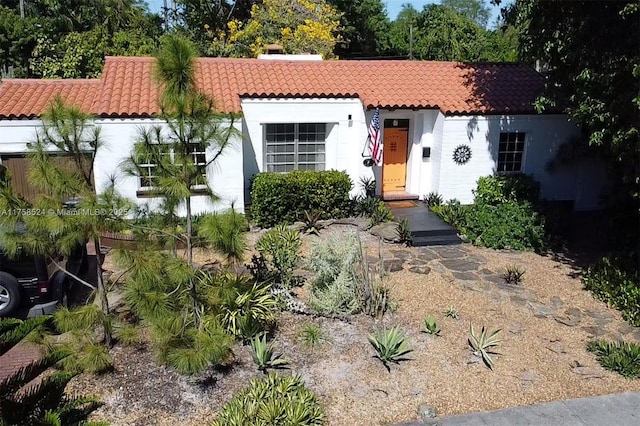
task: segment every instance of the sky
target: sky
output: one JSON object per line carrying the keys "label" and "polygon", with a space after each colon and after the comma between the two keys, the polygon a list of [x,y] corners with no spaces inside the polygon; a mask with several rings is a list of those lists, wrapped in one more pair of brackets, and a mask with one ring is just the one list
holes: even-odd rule
{"label": "sky", "polygon": [[[389,18],[393,21],[401,9],[403,4],[410,4],[414,6],[414,8],[420,11],[426,4],[439,4],[441,0],[383,0],[386,6]],[[151,10],[159,12],[163,5],[163,0],[146,0]],[[499,8],[490,4],[491,14],[489,21],[490,25],[495,21],[499,14]],[[489,0],[485,0],[485,3],[489,5]]]}

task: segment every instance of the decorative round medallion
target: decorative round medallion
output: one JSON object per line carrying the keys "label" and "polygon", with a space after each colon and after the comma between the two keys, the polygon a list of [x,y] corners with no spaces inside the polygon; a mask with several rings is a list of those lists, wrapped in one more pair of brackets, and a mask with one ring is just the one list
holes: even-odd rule
{"label": "decorative round medallion", "polygon": [[455,148],[453,155],[453,159],[455,163],[461,165],[466,163],[470,160],[471,156],[471,150],[469,146],[465,145],[460,145]]}

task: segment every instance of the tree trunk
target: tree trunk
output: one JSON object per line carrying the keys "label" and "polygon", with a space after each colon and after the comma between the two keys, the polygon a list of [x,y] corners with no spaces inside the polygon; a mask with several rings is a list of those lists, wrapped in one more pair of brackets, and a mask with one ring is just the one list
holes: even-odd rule
{"label": "tree trunk", "polygon": [[[104,257],[101,251],[99,238],[97,236],[93,241],[95,251],[96,261],[97,285],[97,296],[100,301],[101,309],[106,318],[109,316],[109,307],[106,289],[103,280],[103,267]],[[104,335],[105,343],[110,349],[112,346],[112,338],[111,331],[105,327],[104,330]]]}
{"label": "tree trunk", "polygon": [[[189,196],[186,200],[186,239],[187,261],[189,266],[193,269],[193,258],[192,235],[192,218],[191,199]],[[192,277],[190,280],[190,294],[192,298],[196,328],[199,328],[200,323],[198,298],[196,288],[196,284]]]}

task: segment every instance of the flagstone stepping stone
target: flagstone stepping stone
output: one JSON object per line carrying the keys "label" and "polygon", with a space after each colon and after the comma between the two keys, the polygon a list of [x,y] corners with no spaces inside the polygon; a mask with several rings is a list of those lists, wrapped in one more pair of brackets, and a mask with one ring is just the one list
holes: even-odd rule
{"label": "flagstone stepping stone", "polygon": [[522,374],[521,379],[521,381],[529,384],[535,380],[536,378],[536,374],[530,371],[526,371]]}
{"label": "flagstone stepping stone", "polygon": [[478,255],[472,254],[468,254],[465,258],[465,260],[472,262],[474,262],[481,263],[481,264],[486,262],[486,259],[483,257]]}
{"label": "flagstone stepping stone", "polygon": [[574,327],[578,325],[580,323],[580,319],[579,317],[569,316],[559,316],[557,315],[553,317],[556,321],[560,323],[570,327]]}
{"label": "flagstone stepping stone", "polygon": [[530,308],[534,311],[534,316],[540,318],[551,317],[555,315],[555,309],[540,303],[539,302],[529,301],[528,304]]}
{"label": "flagstone stepping stone", "polygon": [[432,269],[425,265],[417,265],[415,266],[411,266],[409,269],[410,272],[425,275],[430,273]]}
{"label": "flagstone stepping stone", "polygon": [[470,262],[464,259],[444,259],[439,262],[448,269],[452,271],[464,272],[469,271],[477,271],[480,266],[480,263]]}
{"label": "flagstone stepping stone", "polygon": [[404,250],[394,249],[395,250],[390,250],[390,254],[391,253],[397,258],[405,260],[409,259],[411,257],[411,253],[408,251]]}
{"label": "flagstone stepping stone", "polygon": [[483,279],[492,283],[500,286],[506,284],[504,277],[498,274],[493,274],[491,275],[485,275],[484,274]]}
{"label": "flagstone stepping stone", "polygon": [[452,273],[454,277],[458,279],[458,280],[473,281],[478,281],[479,279],[478,275],[472,272],[463,272],[453,271]]}
{"label": "flagstone stepping stone", "polygon": [[478,292],[482,292],[482,289],[477,286],[476,286],[475,282],[471,281],[469,281],[463,280],[465,281],[460,281],[459,284],[466,290]]}
{"label": "flagstone stepping stone", "polygon": [[596,318],[595,321],[594,321],[597,326],[603,327],[612,321],[612,319],[610,318]]}
{"label": "flagstone stepping stone", "polygon": [[440,258],[445,259],[458,259],[466,256],[467,252],[459,248],[444,247],[440,248],[431,248]]}
{"label": "flagstone stepping stone", "polygon": [[420,266],[425,265],[429,262],[424,260],[415,258],[411,258],[409,261],[409,266]]}
{"label": "flagstone stepping stone", "polygon": [[496,274],[496,273],[486,268],[484,268],[480,270],[477,272],[483,276],[491,276]]}
{"label": "flagstone stepping stone", "polygon": [[595,337],[599,337],[603,336],[608,332],[602,328],[598,326],[589,326],[587,327],[582,327],[583,330],[587,332],[590,336]]}
{"label": "flagstone stepping stone", "polygon": [[601,318],[606,318],[610,319],[613,317],[607,312],[586,310],[585,313],[588,316],[595,319]]}
{"label": "flagstone stepping stone", "polygon": [[432,271],[444,275],[448,273],[449,271],[442,265],[438,262],[434,262],[429,265]]}
{"label": "flagstone stepping stone", "polygon": [[640,331],[637,327],[632,326],[631,324],[625,323],[624,324],[618,327],[617,330],[620,333],[624,335],[629,334],[637,330]]}
{"label": "flagstone stepping stone", "polygon": [[369,233],[373,235],[381,238],[386,241],[393,242],[399,242],[399,237],[396,228],[398,223],[394,222],[387,222],[376,225],[369,229]]}
{"label": "flagstone stepping stone", "polygon": [[533,302],[535,301],[535,297],[529,293],[523,292],[523,293],[510,296],[510,300],[514,303],[518,305],[524,306],[528,304],[529,302]]}
{"label": "flagstone stepping stone", "polygon": [[[557,296],[553,296],[551,300],[552,305],[556,308],[556,309],[561,307],[562,305],[563,307],[563,301]],[[578,315],[580,315],[579,311],[578,309]],[[575,309],[574,307],[573,309]]]}
{"label": "flagstone stepping stone", "polygon": [[382,265],[384,270],[390,272],[397,272],[403,270],[403,265],[404,261],[401,259],[397,259],[393,258],[395,259],[384,259]]}
{"label": "flagstone stepping stone", "polygon": [[575,317],[580,318],[582,317],[582,312],[580,309],[573,307],[572,307],[564,311],[564,312],[566,315]]}
{"label": "flagstone stepping stone", "polygon": [[603,378],[604,374],[603,370],[595,367],[578,366],[572,368],[571,371],[576,374],[584,378]]}
{"label": "flagstone stepping stone", "polygon": [[435,260],[440,258],[436,252],[430,248],[426,247],[419,247],[414,250],[418,253],[415,257],[418,259],[421,259],[426,261]]}
{"label": "flagstone stepping stone", "polygon": [[547,346],[545,346],[546,348],[555,353],[558,354],[566,353],[566,350],[564,345],[559,341],[553,341]]}

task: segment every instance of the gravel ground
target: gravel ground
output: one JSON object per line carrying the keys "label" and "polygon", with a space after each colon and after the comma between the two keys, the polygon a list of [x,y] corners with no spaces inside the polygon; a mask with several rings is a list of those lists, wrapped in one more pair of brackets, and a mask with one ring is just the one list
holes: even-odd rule
{"label": "gravel ground", "polygon": [[[567,326],[548,316],[536,315],[527,303],[514,303],[511,298],[489,286],[473,288],[434,261],[430,262],[431,272],[425,275],[402,270],[389,275],[392,296],[399,308],[379,321],[365,316],[355,316],[349,322],[284,313],[280,315],[275,341],[277,350],[290,362],[284,374],[298,373],[318,396],[327,416],[328,425],[378,425],[417,419],[416,408],[422,404],[433,405],[441,416],[640,389],[640,380],[629,380],[601,368],[585,347],[592,334],[585,326],[597,325],[606,338],[615,339],[638,337],[640,333],[629,328],[619,314],[584,291],[574,269],[569,265],[537,254],[494,251],[464,245],[464,252],[482,261],[481,268],[496,272],[513,263],[526,268],[522,290],[534,295],[536,302],[557,308],[558,313],[572,308],[580,310],[581,326]],[[79,376],[70,385],[69,390],[99,396],[105,403],[91,418],[109,420],[114,425],[203,425],[212,420],[217,410],[253,377],[260,376],[253,365],[248,348],[237,345],[234,351],[236,363],[225,370],[211,370],[197,378],[184,377],[154,362],[152,353],[148,349],[114,348],[115,372],[101,376]],[[411,360],[392,366],[389,373],[375,357],[366,337],[377,327],[400,325],[411,339]],[[503,329],[493,372],[473,357],[467,343],[470,321],[476,328]],[[310,322],[320,325],[328,340],[313,348],[306,347],[298,335],[304,324]],[[430,336],[420,332],[422,319],[432,313],[443,331],[441,337]],[[363,232],[362,238],[370,255],[377,256],[379,247],[376,239]],[[399,247],[383,244],[380,249],[384,258],[395,252],[397,257]],[[445,318],[444,311],[450,306],[457,308],[459,319]],[[195,258],[204,264],[213,257],[210,253],[199,251]],[[413,248],[399,251],[412,256],[421,249]],[[305,237],[304,253],[308,253],[308,241],[319,237]],[[334,227],[331,231],[344,232],[349,226]],[[307,288],[298,292],[304,298]]]}

